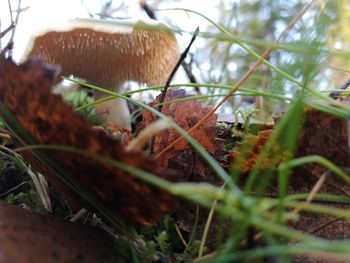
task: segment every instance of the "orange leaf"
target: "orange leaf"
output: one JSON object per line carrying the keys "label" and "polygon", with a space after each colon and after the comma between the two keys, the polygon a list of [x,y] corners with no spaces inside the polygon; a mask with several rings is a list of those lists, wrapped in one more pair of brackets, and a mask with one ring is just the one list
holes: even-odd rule
{"label": "orange leaf", "polygon": [[[163,167],[169,167],[179,169],[186,170],[185,180],[196,181],[209,181],[213,183],[219,182],[215,175],[210,175],[211,171],[206,164],[184,139],[183,140],[167,151],[157,159]],[[195,99],[191,100],[165,104],[161,112],[170,117],[180,126],[185,130],[190,129],[212,109],[208,106],[204,107],[200,101]],[[208,152],[215,157],[224,157],[226,153],[224,149],[223,141],[218,139],[216,135],[218,130],[216,124],[217,114],[213,114],[197,129],[191,133],[191,136]],[[173,129],[168,129],[159,133],[155,136],[153,152],[156,154],[162,151],[165,147],[173,142],[179,137],[179,133]],[[180,90],[168,89],[165,100],[167,101],[189,97],[184,90]],[[143,111],[143,121],[140,128],[146,127],[156,119],[154,115],[148,111]],[[187,178],[191,172],[200,175],[200,178]],[[153,106],[159,102],[160,95],[149,105]],[[213,176],[213,178],[208,180],[209,176]],[[180,166],[174,163],[181,163]],[[183,166],[189,166],[187,169]]]}

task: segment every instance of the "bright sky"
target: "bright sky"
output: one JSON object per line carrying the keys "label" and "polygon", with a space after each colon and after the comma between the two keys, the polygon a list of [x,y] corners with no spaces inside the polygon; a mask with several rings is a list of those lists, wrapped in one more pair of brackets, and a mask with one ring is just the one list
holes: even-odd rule
{"label": "bright sky", "polygon": [[[20,15],[16,31],[14,42],[13,58],[19,62],[30,38],[33,33],[52,24],[56,25],[67,20],[77,18],[85,18],[89,17],[89,12],[95,14],[101,11],[101,7],[109,1],[107,0],[21,0],[21,7],[24,11]],[[197,15],[182,11],[160,11],[155,13],[159,20],[187,32],[192,32],[199,26],[201,31],[205,31],[209,23],[203,18]],[[215,21],[216,7],[219,1],[205,1],[205,5],[202,0],[165,0],[160,2],[158,7],[161,9],[181,7],[197,11],[208,16]],[[123,8],[118,9],[116,16],[135,20],[142,19],[149,19],[147,15],[139,6],[139,0],[113,0],[114,7],[118,7],[124,2]],[[0,17],[1,27],[0,32],[9,26],[11,22],[8,5],[8,0],[0,0]],[[178,41],[181,51],[185,49],[189,43],[192,36],[192,34],[177,34]],[[182,68],[180,68],[177,73],[173,81],[177,83],[187,83],[188,80]],[[205,39],[198,37],[191,48],[191,52],[195,52],[197,48],[202,48],[205,44]],[[19,0],[10,0],[13,11],[17,10]],[[10,34],[0,40],[3,48],[8,42],[10,35]],[[199,69],[195,66],[192,71],[195,75],[200,76]],[[230,2],[238,0],[225,0],[225,4],[230,4]],[[132,89],[139,86],[135,84],[130,84]],[[152,7],[152,0],[148,0],[147,3]],[[158,93],[150,92],[150,96],[154,96]],[[15,20],[16,12],[13,12],[13,17]]]}
{"label": "bright sky", "polygon": [[[56,0],[21,0],[21,7],[27,10],[21,13],[16,31],[14,55],[15,60],[19,60],[24,50],[30,36],[33,32],[50,24],[56,24],[67,19],[76,18],[89,17],[88,9],[92,13],[98,12],[103,4],[107,2],[106,0]],[[202,18],[196,15],[191,15],[182,11],[163,11],[156,14],[162,16],[172,22],[183,30],[192,31],[199,25],[203,31],[208,23]],[[163,1],[160,8],[182,7],[196,10],[204,14],[209,12],[213,13],[214,6],[216,1],[207,1],[204,6],[202,0],[192,0],[190,1]],[[118,12],[117,15],[125,18],[126,17],[134,19],[147,18],[147,15],[140,8],[137,0],[120,1],[114,0],[115,6],[119,6],[122,2],[126,3],[126,7]],[[0,9],[1,31],[10,25],[10,18],[7,0],[0,0]],[[191,36],[183,35],[179,40],[180,44],[186,45]],[[18,0],[10,0],[13,10],[17,10]],[[2,43],[3,47],[7,43],[8,38],[3,38]],[[197,39],[196,46],[201,45],[201,40]],[[150,5],[153,2],[149,1]]]}

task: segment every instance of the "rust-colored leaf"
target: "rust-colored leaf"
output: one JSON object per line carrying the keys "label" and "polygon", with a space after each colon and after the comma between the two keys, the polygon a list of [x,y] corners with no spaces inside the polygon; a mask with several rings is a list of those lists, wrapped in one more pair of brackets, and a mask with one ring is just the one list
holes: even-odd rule
{"label": "rust-colored leaf", "polygon": [[[246,136],[245,140],[242,144],[238,149],[230,151],[230,154],[233,160],[232,164],[240,170],[240,172],[245,173],[250,172],[254,167],[264,147],[270,136],[273,130],[271,129],[261,131],[256,135],[252,135]],[[288,154],[281,152],[280,146],[276,142],[267,155],[263,157],[260,161],[259,166],[260,169],[270,169],[275,170],[279,164],[287,158]]]}
{"label": "rust-colored leaf", "polygon": [[[171,149],[162,154],[157,160],[164,167],[169,167],[184,171],[185,181],[208,181],[214,183],[219,181],[211,172],[207,165],[191,147],[186,140],[182,140]],[[209,112],[212,108],[203,106],[200,101],[195,99],[186,101],[165,104],[161,112],[170,117],[180,126],[185,130],[187,130],[194,126],[197,122]],[[218,128],[216,125],[217,114],[214,114],[206,120],[201,127],[192,132],[191,135],[205,150],[215,157],[222,158],[226,155],[223,145],[223,140],[218,139],[216,135]],[[155,155],[162,151],[165,147],[175,141],[179,136],[178,132],[173,129],[168,129],[159,133],[155,137],[153,147],[153,151]],[[168,89],[164,102],[177,99],[189,97],[184,90],[180,90]],[[142,114],[143,120],[141,125],[141,129],[146,126],[155,121],[155,117],[151,112],[146,111]],[[153,106],[159,103],[160,95],[149,105]]]}
{"label": "rust-colored leaf", "polygon": [[[54,70],[47,67],[38,60],[31,60],[19,66],[1,56],[0,61],[0,100],[27,131],[41,144],[49,144],[66,145],[86,150],[86,151],[100,154],[168,179],[164,170],[159,168],[157,164],[145,157],[140,153],[126,153],[120,142],[109,137],[103,131],[90,127],[84,118],[76,115],[70,106],[64,103],[59,96],[52,94],[51,89],[53,81]],[[103,163],[77,154],[55,150],[50,152],[50,156],[73,177],[111,209],[124,218],[133,222],[144,224],[152,224],[166,213],[173,210],[176,204],[174,197],[139,180],[129,174],[111,167]],[[37,160],[31,157],[31,160],[43,174],[47,175],[53,185],[68,192],[59,180],[40,165]],[[28,143],[29,139],[20,133]],[[13,124],[8,118],[7,123]],[[6,114],[1,115],[6,118]]]}

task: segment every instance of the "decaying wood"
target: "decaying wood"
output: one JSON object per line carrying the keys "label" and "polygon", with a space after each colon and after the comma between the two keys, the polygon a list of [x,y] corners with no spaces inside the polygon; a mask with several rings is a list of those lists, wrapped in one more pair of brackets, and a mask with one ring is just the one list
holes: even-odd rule
{"label": "decaying wood", "polygon": [[54,262],[58,263],[73,262],[103,262],[120,263],[125,262],[117,255],[111,238],[97,228],[76,223],[64,222],[59,221],[49,216],[35,213],[22,208],[0,203],[0,262],[5,263],[11,263],[34,262],[41,263]]}
{"label": "decaying wood", "polygon": [[[84,118],[74,113],[71,106],[63,102],[61,97],[52,93],[54,71],[46,66],[41,61],[31,60],[19,66],[12,61],[0,56],[0,100],[18,123],[5,112],[0,113],[6,121],[17,133],[26,144],[38,143],[48,145],[67,145],[91,154],[96,154],[117,160],[126,164],[158,175],[164,178],[170,175],[155,162],[146,157],[140,152],[127,153],[120,141],[108,137],[104,131],[95,129],[88,124]],[[130,174],[106,163],[81,154],[59,150],[53,150],[40,155],[41,159],[27,151],[20,153],[38,170],[44,175],[48,177],[49,182],[74,200],[74,193],[62,180],[62,175],[68,175],[75,180],[114,213],[132,222],[143,224],[154,224],[167,213],[175,208],[176,198],[157,188],[151,187]],[[24,146],[18,141],[19,146]],[[57,166],[52,166],[53,161]]]}

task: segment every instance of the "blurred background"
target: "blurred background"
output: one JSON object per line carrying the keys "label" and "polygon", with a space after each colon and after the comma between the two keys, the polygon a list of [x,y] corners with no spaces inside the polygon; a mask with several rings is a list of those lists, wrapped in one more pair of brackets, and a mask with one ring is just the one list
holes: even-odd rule
{"label": "blurred background", "polygon": [[[183,10],[166,10],[164,9],[180,8],[194,10],[226,28],[236,40],[240,41],[259,54],[269,47],[297,13],[311,1],[299,0],[213,0],[209,1],[193,0],[189,1],[183,0],[154,0],[145,2],[154,12],[158,20],[165,22],[176,31],[181,50],[187,46],[196,27],[200,27],[200,32],[185,62],[188,67],[186,74],[182,67],[172,83],[197,83],[233,86],[252,65],[256,60],[232,40],[220,32],[215,25],[199,15]],[[306,14],[297,23],[279,45],[274,45],[274,50],[266,60],[314,90],[325,91],[339,87],[350,75],[350,2],[346,0],[321,0],[315,2]],[[14,59],[19,60],[31,33],[51,23],[57,23],[72,18],[88,17],[112,20],[139,19],[147,19],[148,15],[140,5],[143,1],[135,0],[123,1],[99,0],[62,0],[58,1],[42,0],[22,0],[20,4],[20,13],[14,39]],[[242,87],[282,95],[291,99],[301,88],[263,64],[246,82]],[[241,105],[249,104],[261,109],[257,116],[262,119],[267,119],[273,112],[283,110],[287,102],[265,97],[263,101],[258,97],[246,96],[237,96],[232,98],[222,111],[231,112]],[[14,19],[19,5],[18,0],[1,0],[0,6],[1,32],[10,25],[11,21],[8,4],[10,2]],[[219,95],[227,93],[227,89],[209,88],[204,85],[199,88],[199,94]],[[218,97],[214,96],[206,100],[207,103],[216,104]],[[10,34],[1,40],[3,47],[10,38]]]}

